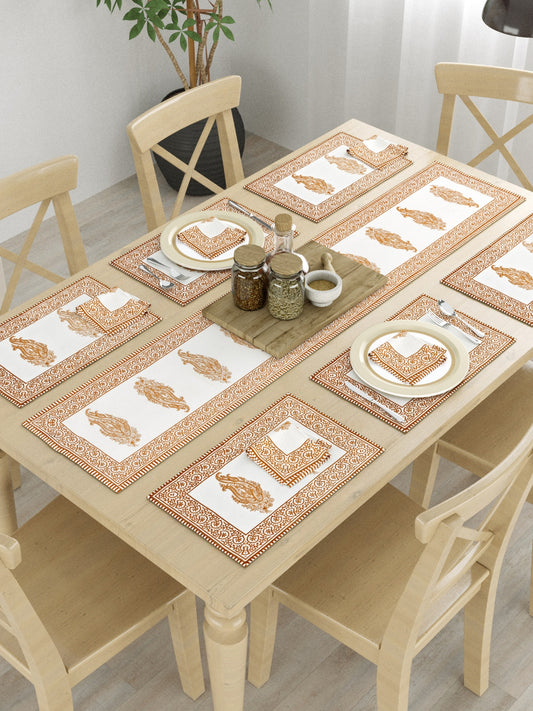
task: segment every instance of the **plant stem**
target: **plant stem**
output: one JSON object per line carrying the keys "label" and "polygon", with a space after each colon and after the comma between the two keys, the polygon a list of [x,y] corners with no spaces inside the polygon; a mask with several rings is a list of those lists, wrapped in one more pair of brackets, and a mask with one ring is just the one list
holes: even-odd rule
{"label": "plant stem", "polygon": [[[218,41],[212,43],[211,49],[208,56],[206,66],[206,73],[209,75],[214,56],[214,54],[218,44]],[[223,0],[217,0],[214,11],[218,12],[219,16],[223,16]]]}
{"label": "plant stem", "polygon": [[185,90],[188,90],[190,87],[186,77],[179,65],[176,59],[169,46],[161,34],[160,30],[154,24],[154,28],[157,37],[159,41],[165,50],[171,61],[179,77],[183,84]]}

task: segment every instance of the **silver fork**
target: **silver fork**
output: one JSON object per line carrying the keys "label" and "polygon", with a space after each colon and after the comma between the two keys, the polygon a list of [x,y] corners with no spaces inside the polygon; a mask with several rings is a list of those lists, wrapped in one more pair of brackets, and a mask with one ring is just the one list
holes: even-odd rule
{"label": "silver fork", "polygon": [[481,340],[473,336],[447,321],[441,318],[432,311],[428,310],[425,315],[436,325],[444,328],[449,327],[461,332],[461,334],[475,344],[478,345],[481,343]]}

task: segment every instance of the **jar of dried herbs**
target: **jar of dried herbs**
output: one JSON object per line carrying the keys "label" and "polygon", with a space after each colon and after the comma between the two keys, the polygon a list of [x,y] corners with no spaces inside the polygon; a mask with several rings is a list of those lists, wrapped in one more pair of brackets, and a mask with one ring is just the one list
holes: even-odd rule
{"label": "jar of dried herbs", "polygon": [[238,247],[234,252],[234,263],[232,267],[232,291],[234,303],[238,308],[248,311],[258,310],[263,307],[266,301],[268,280],[265,265],[266,253],[262,246],[249,244]]}
{"label": "jar of dried herbs", "polygon": [[299,255],[292,253],[280,253],[274,255],[270,263],[270,268],[268,292],[268,308],[271,315],[275,318],[282,320],[292,320],[301,315],[304,304],[304,288],[303,265]]}

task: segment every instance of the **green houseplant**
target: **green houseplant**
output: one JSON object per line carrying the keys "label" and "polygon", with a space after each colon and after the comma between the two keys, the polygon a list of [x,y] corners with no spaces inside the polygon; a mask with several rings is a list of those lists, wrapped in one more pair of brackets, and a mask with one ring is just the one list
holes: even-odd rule
{"label": "green houseplant", "polygon": [[[234,37],[229,25],[235,24],[232,17],[223,13],[223,0],[125,0],[96,0],[96,6],[104,5],[111,12],[129,7],[122,19],[132,23],[128,38],[133,39],[145,31],[153,42],[158,41],[168,56],[182,83],[185,90],[208,81],[215,53],[220,39],[225,38],[233,41]],[[171,46],[178,46],[184,52],[188,52],[189,77],[187,77]],[[265,0],[271,8],[271,0]],[[257,4],[261,5],[262,0],[256,0]]]}
{"label": "green houseplant", "polygon": [[[145,31],[153,42],[159,43],[169,58],[182,84],[182,88],[169,93],[164,100],[210,80],[210,72],[219,40],[224,38],[233,41],[234,37],[230,26],[235,23],[232,17],[224,14],[223,0],[96,0],[96,6],[105,6],[110,12],[126,10],[123,19],[131,24],[129,38],[134,39]],[[219,185],[226,187],[217,130],[215,125],[211,131],[197,163],[198,170]],[[188,162],[205,123],[201,121],[162,140],[161,145],[174,155]],[[156,154],[155,159],[166,181],[173,189],[178,190],[184,173]],[[244,150],[245,134],[243,122],[239,111],[235,108],[233,114],[241,156]],[[193,195],[209,194],[209,190],[192,179],[186,193]],[[182,66],[172,47],[178,48],[188,57],[188,77]],[[271,0],[266,1],[272,10]],[[261,5],[262,0],[256,0],[257,4]]]}

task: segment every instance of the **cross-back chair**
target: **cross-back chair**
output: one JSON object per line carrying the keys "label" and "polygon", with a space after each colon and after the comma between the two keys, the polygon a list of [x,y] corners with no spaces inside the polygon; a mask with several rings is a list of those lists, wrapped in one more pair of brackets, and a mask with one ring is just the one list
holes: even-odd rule
{"label": "cross-back chair", "polygon": [[443,94],[443,98],[437,143],[437,152],[448,155],[456,97],[461,100],[491,140],[491,144],[470,161],[467,165],[476,166],[495,152],[499,151],[524,187],[533,191],[533,185],[507,147],[506,143],[523,131],[533,123],[533,112],[500,137],[471,97],[482,97],[506,101],[512,101],[527,104],[533,104],[533,72],[503,67],[455,63],[439,63],[434,67],[438,91]]}
{"label": "cross-back chair", "polygon": [[11,305],[18,283],[24,268],[55,283],[62,281],[63,277],[29,260],[28,256],[49,206],[53,204],[58,225],[69,270],[72,274],[86,267],[88,263],[78,225],[70,197],[70,191],[77,187],[78,160],[76,156],[71,155],[56,158],[18,172],[0,180],[0,220],[40,202],[39,207],[19,255],[0,245],[0,258],[13,262],[15,266],[8,281],[5,294],[0,305],[0,313],[7,311]]}
{"label": "cross-back chair", "polygon": [[[441,458],[450,461],[480,477],[484,476],[510,452],[533,422],[533,361],[524,366],[456,425],[413,462],[411,480],[410,497],[425,508],[429,506],[435,483]],[[529,612],[533,617],[533,554],[532,556]],[[529,494],[527,501],[533,505],[533,489]]]}
{"label": "cross-back chair", "polygon": [[[465,609],[465,644],[464,684],[478,695],[488,687],[490,645],[495,596],[503,555],[533,477],[533,426],[505,460],[484,477],[463,491],[429,510],[425,510],[389,484],[385,487],[298,562],[252,603],[249,669],[249,680],[258,687],[269,678],[273,653],[278,603],[285,605],[372,662],[377,665],[377,707],[379,711],[407,711],[410,675],[413,658],[461,609]],[[468,525],[469,520],[488,506],[490,510],[480,525]]]}
{"label": "cross-back chair", "polygon": [[[153,230],[167,221],[151,153],[156,153],[184,173],[170,220],[179,214],[191,178],[215,193],[225,189],[202,174],[196,168],[202,149],[216,121],[227,188],[244,177],[236,133],[231,109],[239,105],[242,79],[238,76],[229,76],[194,88],[165,101],[150,109],[129,123],[127,129],[136,169],[148,230]],[[188,164],[173,155],[159,144],[170,135],[188,126],[205,119],[207,120]]]}
{"label": "cross-back chair", "polygon": [[0,654],[34,685],[40,711],[73,711],[71,688],[164,618],[168,618],[183,690],[194,700],[205,690],[199,646],[195,599],[191,593],[67,500],[59,496],[15,532],[13,537],[0,533]]}

